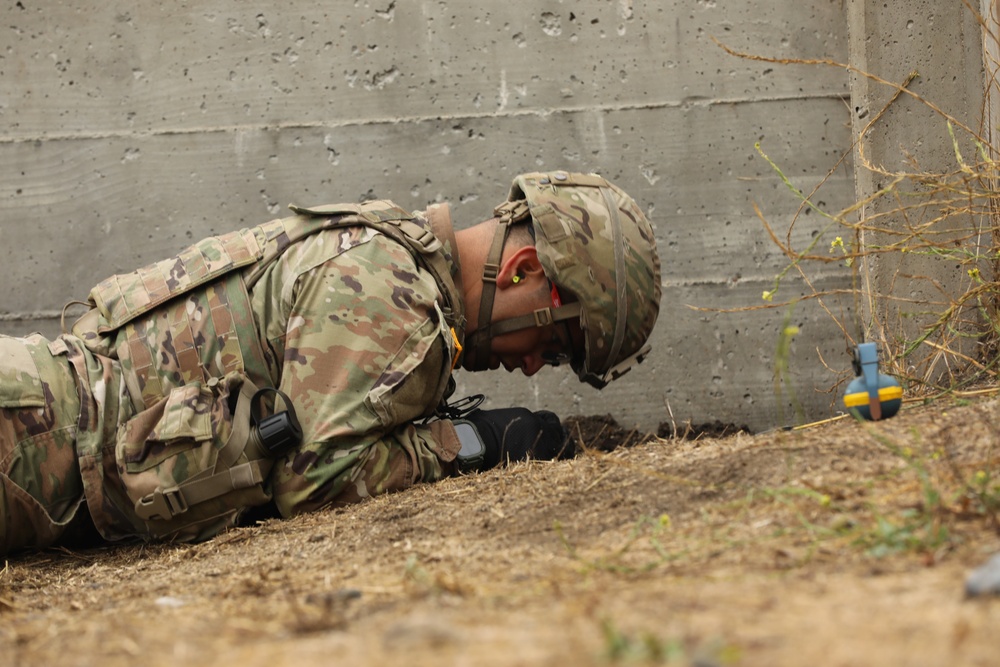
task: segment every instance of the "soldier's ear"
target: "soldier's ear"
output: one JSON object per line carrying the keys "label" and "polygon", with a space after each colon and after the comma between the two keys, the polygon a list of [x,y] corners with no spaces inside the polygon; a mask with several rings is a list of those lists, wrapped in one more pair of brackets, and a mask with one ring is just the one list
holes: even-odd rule
{"label": "soldier's ear", "polygon": [[513,286],[523,285],[527,282],[545,278],[544,270],[534,247],[524,246],[513,252],[507,260],[503,262],[497,277],[497,286],[501,289]]}

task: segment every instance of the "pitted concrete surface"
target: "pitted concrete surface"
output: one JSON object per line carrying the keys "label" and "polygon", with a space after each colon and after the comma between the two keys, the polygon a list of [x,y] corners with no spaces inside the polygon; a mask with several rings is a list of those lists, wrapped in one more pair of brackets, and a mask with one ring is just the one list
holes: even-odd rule
{"label": "pitted concrete surface", "polygon": [[[803,249],[827,221],[799,212],[800,202],[754,148],[757,142],[796,187],[808,192],[825,179],[816,202],[833,213],[849,205],[854,197],[848,76],[837,68],[786,66],[732,57],[713,38],[737,50],[785,58],[847,58],[847,16],[843,4],[767,0],[753,3],[616,1],[473,3],[362,1],[351,3],[259,2],[168,3],[22,0],[0,6],[0,254],[5,288],[0,296],[0,333],[58,332],[61,307],[113,272],[126,271],[176,252],[194,240],[284,215],[286,205],[387,198],[412,209],[448,200],[460,227],[488,218],[518,172],[543,169],[598,171],[623,186],[645,207],[655,226],[663,267],[664,294],[652,359],[604,392],[593,391],[559,369],[528,381],[518,376],[458,374],[460,393],[486,392],[493,406],[522,405],[570,414],[612,414],[621,424],[651,430],[666,421],[727,422],[760,429],[797,419],[787,393],[776,403],[773,376],[778,336],[788,322],[797,326],[789,377],[803,419],[828,415],[835,397],[819,393],[836,379],[816,355],[838,370],[851,366],[842,333],[814,301],[800,303],[786,322],[786,310],[711,311],[764,305],[760,297],[787,263],[753,211],[755,203],[775,229]],[[849,287],[849,274],[832,264],[812,277],[821,289]],[[806,293],[801,281],[787,280],[778,300]],[[831,312],[850,321],[852,303],[831,301]]]}

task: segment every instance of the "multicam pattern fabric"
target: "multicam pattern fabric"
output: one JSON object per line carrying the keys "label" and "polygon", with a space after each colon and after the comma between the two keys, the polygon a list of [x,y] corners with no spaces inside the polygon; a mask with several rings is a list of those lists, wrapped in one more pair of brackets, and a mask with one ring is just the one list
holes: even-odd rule
{"label": "multicam pattern fabric", "polygon": [[[651,225],[634,200],[617,186],[594,174],[554,172],[522,174],[514,180],[507,201],[527,200],[535,231],[537,251],[546,275],[561,288],[573,294],[582,305],[581,323],[586,339],[586,356],[583,364],[573,365],[581,380],[604,376],[614,367],[643,349],[657,319],[661,292],[660,265]],[[616,256],[616,248],[623,252]]]}
{"label": "multicam pattern fabric", "polygon": [[75,448],[80,408],[74,378],[67,363],[52,356],[48,349],[48,342],[36,335],[25,338],[0,337],[0,555],[17,548],[46,546],[59,537],[74,518],[83,498],[83,489]]}
{"label": "multicam pattern fabric", "polygon": [[260,326],[259,336],[279,364],[280,388],[293,400],[305,434],[303,445],[277,465],[272,475],[277,506],[283,515],[346,502],[445,476],[443,461],[453,460],[457,451],[444,451],[428,427],[414,427],[410,421],[431,415],[443,397],[450,377],[452,348],[450,328],[439,307],[441,291],[429,273],[418,268],[410,251],[372,228],[358,226],[315,235],[291,247],[255,284],[250,298]]}
{"label": "multicam pattern fabric", "polygon": [[[453,235],[446,206],[409,216],[387,201],[326,207],[198,243],[176,257],[100,283],[90,295],[95,308],[58,340],[0,344],[0,444],[5,476],[0,550],[53,543],[84,497],[99,533],[106,539],[165,537],[188,540],[207,538],[235,522],[241,509],[265,501],[272,493],[282,515],[348,502],[448,475],[460,444],[442,420],[420,426],[413,421],[431,415],[448,391],[455,346],[452,327],[460,340],[464,324]],[[244,380],[257,386],[275,386],[291,398],[303,430],[302,445],[274,463],[267,483],[207,501],[199,515],[166,519],[136,503],[151,492],[217,472],[232,418],[226,393]],[[43,511],[22,512],[24,494],[43,500]],[[43,357],[45,373],[28,363],[35,353]],[[237,456],[232,465],[253,463]]]}
{"label": "multicam pattern fabric", "polygon": [[212,536],[233,523],[242,509],[267,502],[272,496],[264,483],[273,463],[250,434],[249,403],[257,389],[239,372],[233,372],[220,379],[214,378],[205,384],[197,381],[174,388],[162,400],[123,424],[119,429],[115,451],[119,477],[144,533],[152,537],[169,537],[176,540],[195,541]]}

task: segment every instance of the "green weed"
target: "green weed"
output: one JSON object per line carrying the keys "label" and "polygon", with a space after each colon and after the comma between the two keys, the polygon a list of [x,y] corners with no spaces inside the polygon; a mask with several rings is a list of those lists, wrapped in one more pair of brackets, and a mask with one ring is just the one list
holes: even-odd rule
{"label": "green weed", "polygon": [[995,518],[1000,508],[1000,483],[996,480],[993,469],[985,468],[976,471],[972,476],[967,485],[976,502],[972,509],[978,513]]}
{"label": "green weed", "polygon": [[657,664],[676,664],[685,659],[686,655],[682,641],[676,639],[664,640],[649,632],[643,632],[637,636],[624,633],[608,620],[602,622],[602,631],[604,639],[604,656],[610,661],[615,663],[624,662],[643,662]]}
{"label": "green weed", "polygon": [[[785,228],[774,224],[756,203],[753,208],[769,238],[785,259],[758,304],[729,309],[696,308],[729,312],[787,308],[785,322],[778,336],[775,381],[779,413],[784,403],[780,388],[789,375],[788,311],[806,299],[818,305],[842,332],[847,349],[866,340],[879,344],[885,371],[899,378],[909,395],[953,395],[977,383],[997,383],[1000,360],[1000,227],[996,212],[999,208],[1000,148],[984,128],[977,131],[913,89],[921,74],[915,70],[899,82],[889,81],[848,64],[826,59],[805,60],[769,57],[739,52],[717,41],[718,46],[734,57],[773,64],[839,68],[890,90],[891,97],[855,134],[856,144],[839,156],[814,188],[800,188],[758,142],[753,146],[800,205]],[[941,118],[941,132],[936,141],[953,155],[948,164],[921,165],[913,155],[869,157],[869,137],[886,116],[886,112],[901,99],[924,106]],[[820,191],[831,177],[854,158],[856,172],[869,172],[873,191],[839,211],[827,210]],[[829,275],[828,265],[838,266],[850,287],[822,290],[820,277]],[[818,216],[822,219],[806,242],[793,244],[793,229]],[[832,391],[852,377],[845,364],[828,367],[836,376]],[[990,25],[966,2],[980,26]],[[786,283],[794,281],[794,294],[785,299]],[[1000,88],[995,79],[986,85],[991,95]],[[903,164],[900,168],[887,169],[883,164]]]}
{"label": "green weed", "polygon": [[907,469],[915,475],[920,485],[920,500],[913,506],[905,507],[893,516],[873,510],[874,526],[857,537],[856,542],[874,556],[880,557],[902,552],[934,553],[943,547],[957,544],[961,537],[952,529],[958,519],[989,518],[998,530],[997,513],[1000,509],[1000,484],[995,480],[993,468],[989,464],[969,475],[952,463],[950,479],[932,475],[931,466],[942,467],[941,459],[947,456],[947,449],[942,447],[928,454],[919,452],[920,433],[912,433],[916,447],[901,446],[869,425],[869,433],[878,443],[906,463]]}
{"label": "green weed", "polygon": [[829,509],[832,503],[830,496],[807,488],[791,487],[784,487],[775,489],[762,489],[762,493],[792,510],[800,523],[814,540],[837,535],[837,530],[817,524],[809,519],[794,500],[802,498],[813,501],[823,509]]}
{"label": "green weed", "polygon": [[866,549],[867,553],[877,558],[904,552],[932,553],[950,540],[950,533],[938,517],[917,509],[909,508],[901,511],[898,519],[894,521],[884,516],[877,516],[875,527],[858,538],[855,543]]}
{"label": "green weed", "polygon": [[664,639],[650,632],[626,633],[619,629],[612,621],[605,619],[602,623],[602,631],[604,639],[604,658],[615,664],[681,665],[695,667],[721,667],[738,662],[742,652],[737,646],[718,640],[711,640],[689,651],[684,641],[676,638]]}
{"label": "green weed", "polygon": [[784,402],[782,398],[782,386],[789,387],[787,394],[797,416],[801,421],[805,421],[805,414],[795,392],[791,389],[790,374],[793,340],[800,332],[799,327],[792,324],[792,316],[794,309],[794,303],[787,308],[778,338],[774,360],[774,389],[778,414],[778,423],[784,424]]}

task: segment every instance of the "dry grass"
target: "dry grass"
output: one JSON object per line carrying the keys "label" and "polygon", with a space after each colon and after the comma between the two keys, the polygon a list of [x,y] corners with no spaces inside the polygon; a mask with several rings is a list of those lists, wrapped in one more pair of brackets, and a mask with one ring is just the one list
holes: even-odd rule
{"label": "dry grass", "polygon": [[[763,226],[787,260],[760,304],[737,308],[735,312],[767,308],[790,308],[803,299],[816,302],[842,332],[847,346],[870,340],[879,344],[884,370],[900,378],[911,395],[936,396],[985,384],[995,385],[1000,357],[1000,315],[997,300],[1000,289],[1000,233],[995,212],[1000,208],[1000,149],[985,129],[971,127],[912,89],[921,76],[915,71],[897,83],[833,60],[784,59],[737,52],[719,43],[732,56],[776,64],[839,68],[892,92],[887,102],[856,133],[856,144],[830,167],[827,178],[849,161],[853,154],[857,167],[871,174],[878,190],[841,211],[826,211],[816,203],[826,178],[808,192],[796,188],[758,144],[757,149],[800,202],[798,212],[785,227],[768,219],[766,212],[754,207]],[[892,170],[873,160],[868,139],[891,108],[905,100],[911,107],[916,104],[940,118],[939,135],[925,140],[952,146],[955,161],[946,169],[923,166],[915,156],[904,154],[891,161],[905,166]],[[820,265],[838,264],[850,279],[851,288],[825,291],[815,288],[813,274]],[[828,223],[804,248],[793,247],[792,234],[803,213],[820,214]],[[992,54],[1000,51],[1000,40],[968,0],[962,1],[984,29],[989,72],[1000,69]],[[805,290],[805,296],[783,301],[782,284],[792,281]],[[839,370],[830,383],[835,389],[851,378],[847,371]],[[987,96],[1000,94],[996,80],[987,83]]]}
{"label": "dry grass", "polygon": [[421,487],[352,507],[239,529],[200,545],[126,546],[77,552],[53,551],[11,559],[0,577],[0,654],[8,665],[242,664],[252,665],[353,664],[600,665],[609,664],[993,664],[1000,599],[963,601],[963,577],[1000,546],[997,530],[998,479],[983,480],[980,471],[996,471],[999,401],[909,408],[891,421],[863,425],[845,421],[797,431],[692,441],[662,439],[608,453],[594,450],[571,461],[529,464]]}
{"label": "dry grass", "polygon": [[[896,90],[889,106],[905,96],[938,112],[955,148],[954,170],[929,174],[913,161],[907,170],[889,171],[868,161],[863,140],[884,113],[877,113],[860,135],[860,163],[885,179],[881,191],[843,211],[828,214],[785,180],[803,205],[826,216],[830,225],[805,248],[792,248],[792,223],[782,234],[759,210],[760,220],[789,261],[760,307],[781,307],[781,283],[797,275],[824,309],[832,296],[854,299],[854,312],[870,315],[866,335],[880,343],[887,366],[909,384],[910,395],[945,395],[930,406],[911,403],[893,420],[871,424],[843,420],[801,430],[694,440],[658,439],[608,452],[603,441],[572,461],[528,464],[417,488],[347,508],[237,529],[201,545],[123,546],[76,552],[58,550],[12,558],[0,573],[0,653],[4,665],[243,665],[553,665],[662,664],[684,665],[995,665],[1000,598],[965,600],[962,585],[969,571],[1000,549],[1000,401],[962,392],[975,382],[995,385],[998,334],[995,146],[909,89],[915,75],[900,83],[878,81]],[[854,288],[838,295],[812,289],[809,266],[837,262],[853,275]],[[947,287],[909,269],[911,257],[959,264],[965,277]],[[873,261],[898,260],[889,289],[877,294],[870,288]],[[926,282],[935,297],[913,302],[895,294],[895,279]],[[849,342],[859,342],[858,327],[827,310]],[[922,313],[924,325],[914,334],[899,322],[907,311]],[[733,54],[771,62],[851,68],[830,61],[792,61]]]}

